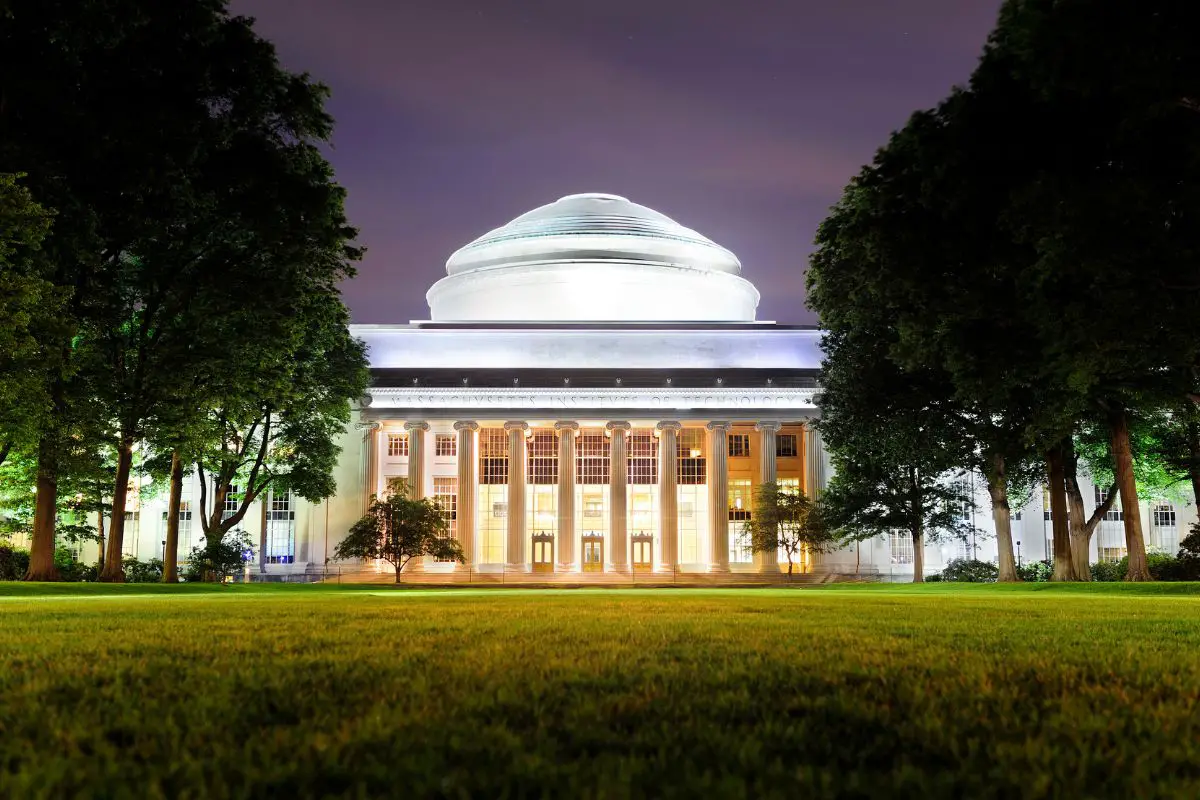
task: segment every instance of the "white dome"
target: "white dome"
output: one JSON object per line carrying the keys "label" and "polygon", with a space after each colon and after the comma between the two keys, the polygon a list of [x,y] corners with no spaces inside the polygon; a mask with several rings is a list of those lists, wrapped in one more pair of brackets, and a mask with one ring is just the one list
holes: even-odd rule
{"label": "white dome", "polygon": [[752,284],[739,277],[741,265],[732,252],[661,214],[613,194],[574,194],[533,210],[484,235],[455,252],[446,263],[447,277],[436,283],[426,295],[434,321],[753,321],[759,297]]}

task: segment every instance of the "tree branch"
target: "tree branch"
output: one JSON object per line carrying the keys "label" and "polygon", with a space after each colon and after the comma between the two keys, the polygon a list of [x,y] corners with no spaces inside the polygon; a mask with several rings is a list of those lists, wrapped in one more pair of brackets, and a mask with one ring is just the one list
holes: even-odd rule
{"label": "tree branch", "polygon": [[1085,530],[1090,534],[1094,529],[1098,523],[1111,509],[1118,494],[1117,485],[1114,481],[1108,489],[1105,500],[1094,510],[1085,524]]}

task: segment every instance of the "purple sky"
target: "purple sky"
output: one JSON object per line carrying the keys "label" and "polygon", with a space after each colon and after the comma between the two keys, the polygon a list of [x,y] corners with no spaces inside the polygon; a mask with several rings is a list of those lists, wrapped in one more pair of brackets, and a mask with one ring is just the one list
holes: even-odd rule
{"label": "purple sky", "polygon": [[1002,0],[604,0],[232,0],[233,11],[258,18],[258,31],[275,42],[287,67],[310,72],[333,90],[330,108],[338,123],[331,157],[349,197],[347,210],[369,252],[344,294],[357,322],[401,322],[429,317],[423,294],[444,272],[444,261],[456,247],[534,207],[578,191],[611,192],[654,208],[734,251],[763,296],[758,317],[793,323],[814,321],[803,305],[803,272],[816,227],[847,182],[913,110],[934,104],[970,75]]}

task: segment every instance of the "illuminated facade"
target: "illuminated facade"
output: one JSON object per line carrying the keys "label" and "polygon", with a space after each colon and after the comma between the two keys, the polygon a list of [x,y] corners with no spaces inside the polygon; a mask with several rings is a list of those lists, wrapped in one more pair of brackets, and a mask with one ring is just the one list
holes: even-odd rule
{"label": "illuminated facade", "polygon": [[753,504],[753,487],[776,478],[811,492],[824,475],[821,442],[811,427],[819,356],[817,331],[754,320],[759,297],[733,253],[663,215],[612,194],[573,195],[530,212],[462,247],[447,262],[447,275],[427,292],[432,320],[401,325],[355,325],[352,331],[368,344],[374,381],[346,447],[339,487],[357,486],[355,507],[339,490],[341,529],[399,478],[422,496],[453,497],[453,532],[467,553],[468,565],[423,563],[412,568],[429,573],[707,573],[780,571],[774,554],[754,557],[741,534]]}

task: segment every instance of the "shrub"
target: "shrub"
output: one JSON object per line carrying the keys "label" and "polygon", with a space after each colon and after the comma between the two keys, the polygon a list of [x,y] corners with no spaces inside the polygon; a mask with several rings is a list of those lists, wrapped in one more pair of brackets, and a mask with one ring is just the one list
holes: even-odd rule
{"label": "shrub", "polygon": [[941,573],[942,580],[954,582],[988,583],[996,581],[998,574],[998,567],[988,562],[970,559],[954,559],[948,563]]}
{"label": "shrub", "polygon": [[98,570],[97,565],[88,565],[78,560],[73,552],[68,547],[60,546],[55,549],[54,562],[62,581],[73,582],[93,582],[97,580]]}
{"label": "shrub", "polygon": [[153,583],[162,581],[163,571],[163,562],[159,559],[151,559],[145,562],[140,561],[135,557],[129,557],[122,560],[122,564],[125,574],[125,582],[130,583]]}
{"label": "shrub", "polygon": [[1200,581],[1200,521],[1191,527],[1191,533],[1182,540],[1177,556],[1179,564],[1179,580]]}
{"label": "shrub", "polygon": [[1127,569],[1127,560],[1123,560],[1119,562],[1101,561],[1091,565],[1091,572],[1093,581],[1104,582],[1122,581]]}
{"label": "shrub", "polygon": [[1046,560],[1034,561],[1027,562],[1018,567],[1018,574],[1021,580],[1028,582],[1048,582],[1053,572],[1052,562]]}
{"label": "shrub", "polygon": [[[1157,581],[1174,581],[1187,580],[1183,576],[1186,566],[1177,558],[1168,554],[1155,552],[1148,552],[1146,557],[1148,568],[1152,578]],[[1115,577],[1097,578],[1093,567],[1093,580],[1106,580],[1119,581],[1124,580],[1128,570],[1128,555],[1114,564],[1109,565],[1115,569]]]}
{"label": "shrub", "polygon": [[240,529],[235,529],[227,533],[223,539],[209,542],[206,538],[204,547],[193,547],[183,573],[184,580],[188,582],[223,582],[231,575],[241,569],[253,556],[252,543],[248,534]]}
{"label": "shrub", "polygon": [[928,583],[931,582],[943,582],[943,577],[941,573],[936,573],[934,574],[928,575],[923,578],[924,582]]}
{"label": "shrub", "polygon": [[9,545],[0,545],[0,581],[13,581],[22,580],[29,567],[29,551],[15,548]]}

